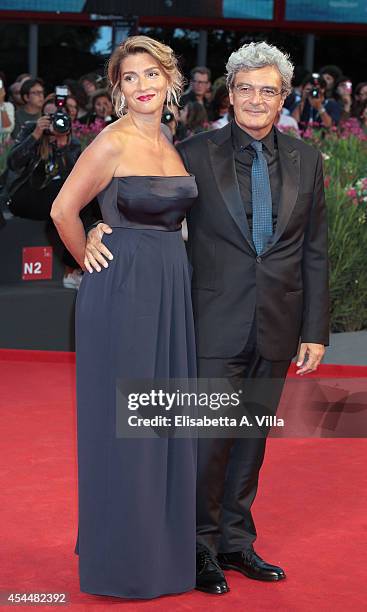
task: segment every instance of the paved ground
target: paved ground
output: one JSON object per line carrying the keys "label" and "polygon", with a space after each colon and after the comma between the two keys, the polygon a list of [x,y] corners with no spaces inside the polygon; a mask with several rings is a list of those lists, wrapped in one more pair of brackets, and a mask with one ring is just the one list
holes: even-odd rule
{"label": "paved ground", "polygon": [[335,334],[331,334],[330,345],[327,349],[323,363],[336,364],[367,365],[367,330],[356,332],[348,332]]}

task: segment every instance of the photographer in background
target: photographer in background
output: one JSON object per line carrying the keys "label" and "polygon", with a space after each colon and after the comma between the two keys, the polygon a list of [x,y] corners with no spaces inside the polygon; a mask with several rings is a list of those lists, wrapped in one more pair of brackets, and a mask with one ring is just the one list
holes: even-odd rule
{"label": "photographer in background", "polygon": [[203,104],[193,101],[195,102],[188,102],[180,111],[180,125],[177,131],[177,139],[180,141],[193,136],[199,133],[210,129],[207,112]]}
{"label": "photographer in background", "polygon": [[305,130],[308,126],[317,125],[320,127],[329,128],[338,124],[340,119],[341,109],[338,103],[332,98],[325,99],[325,93],[327,85],[325,80],[318,73],[314,73],[305,79],[302,84],[302,96],[300,101],[291,114],[296,120],[299,126],[300,130]]}
{"label": "photographer in background", "polygon": [[93,124],[97,121],[99,121],[102,129],[107,125],[115,121],[117,117],[114,112],[113,106],[110,95],[107,90],[101,89],[94,92],[91,96],[91,111],[83,117],[79,119],[79,122],[88,126]]}
{"label": "photographer in background", "polygon": [[211,85],[211,70],[205,66],[197,66],[191,70],[190,77],[191,75],[189,90],[182,95],[180,103],[183,108],[190,102],[197,102],[203,105],[206,109],[209,107],[210,101],[208,97]]}
{"label": "photographer in background", "polygon": [[15,113],[13,103],[5,101],[6,93],[5,85],[4,80],[2,75],[0,73],[0,143],[9,137],[14,127],[14,115]]}
{"label": "photographer in background", "polygon": [[224,84],[218,86],[215,90],[213,98],[208,110],[208,118],[211,123],[212,129],[218,129],[222,127],[228,123],[232,117],[230,115],[230,103],[228,90],[227,86]]}
{"label": "photographer in background", "polygon": [[15,126],[11,136],[15,139],[18,135],[25,122],[30,121],[36,121],[41,115],[42,108],[44,103],[44,85],[43,80],[39,78],[31,79],[27,79],[21,84],[20,95],[24,102],[24,106],[17,109],[15,113]]}
{"label": "photographer in background", "polygon": [[[72,136],[70,116],[66,113],[65,104],[66,95],[63,94],[63,88],[56,88],[57,94],[50,94],[46,99],[41,109],[41,117],[35,122],[26,122],[8,156],[7,162],[11,177],[11,181],[7,185],[9,199],[8,206],[13,215],[29,219],[42,220],[50,220],[50,212],[53,202],[74,165],[81,152],[80,142]],[[76,261],[65,249],[63,259],[65,270],[63,282],[64,287],[78,289],[81,281],[82,273]]]}
{"label": "photographer in background", "polygon": [[67,87],[68,91],[68,96],[74,98],[77,102],[78,108],[77,119],[78,121],[83,117],[87,115],[88,111],[87,107],[88,107],[89,100],[87,95],[84,89],[81,84],[77,81],[73,79],[64,79],[63,86]]}
{"label": "photographer in background", "polygon": [[82,86],[87,97],[90,98],[91,96],[98,88],[103,79],[95,73],[90,73],[83,75],[79,78],[79,82]]}
{"label": "photographer in background", "polygon": [[356,85],[354,92],[354,100],[353,100],[351,113],[352,117],[360,118],[360,114],[362,109],[364,108],[364,104],[367,100],[367,82],[361,82]]}
{"label": "photographer in background", "polygon": [[68,113],[71,119],[72,123],[72,125],[76,122],[78,122],[78,117],[79,107],[77,99],[73,96],[69,94],[68,94],[65,100],[65,109]]}
{"label": "photographer in background", "polygon": [[341,108],[341,112],[340,121],[344,121],[348,120],[351,116],[352,105],[353,101],[352,94],[352,82],[350,78],[344,75],[343,75],[336,81],[335,88],[335,98]]}
{"label": "photographer in background", "polygon": [[28,73],[23,73],[18,75],[14,83],[11,84],[9,88],[9,99],[13,104],[16,110],[24,107],[24,101],[22,98],[20,93],[22,85],[27,79],[31,79],[32,75]]}
{"label": "photographer in background", "polygon": [[335,89],[336,83],[343,73],[342,69],[336,65],[326,65],[321,67],[319,71],[319,75],[323,78],[326,84],[325,93],[325,97],[326,99],[335,97]]}

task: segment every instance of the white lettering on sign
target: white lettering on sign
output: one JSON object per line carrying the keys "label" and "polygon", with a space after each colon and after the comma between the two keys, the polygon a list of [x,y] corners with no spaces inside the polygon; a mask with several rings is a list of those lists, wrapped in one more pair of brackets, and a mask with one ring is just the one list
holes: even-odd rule
{"label": "white lettering on sign", "polygon": [[27,281],[46,279],[52,279],[53,265],[53,252],[51,246],[40,246],[35,247],[23,247],[22,258],[22,280]]}
{"label": "white lettering on sign", "polygon": [[42,272],[42,263],[40,262],[29,262],[24,264],[24,274],[41,274]]}

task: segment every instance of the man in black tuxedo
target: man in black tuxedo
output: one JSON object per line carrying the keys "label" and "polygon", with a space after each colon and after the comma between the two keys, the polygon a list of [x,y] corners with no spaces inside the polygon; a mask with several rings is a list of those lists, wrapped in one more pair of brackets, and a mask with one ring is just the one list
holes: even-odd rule
{"label": "man in black tuxedo", "polygon": [[[199,378],[274,379],[271,408],[275,412],[289,364],[299,348],[297,365],[299,375],[315,370],[322,358],[329,334],[328,295],[327,227],[321,153],[301,140],[283,134],[273,126],[290,89],[293,68],[287,57],[277,49],[265,43],[250,43],[231,55],[227,65],[227,81],[235,120],[222,129],[201,134],[178,145],[178,149],[188,170],[196,176],[200,197],[188,216],[188,254],[193,267],[193,302],[196,325]],[[285,578],[284,570],[263,561],[252,548],[257,534],[250,509],[257,491],[259,471],[264,457],[266,436],[243,439],[200,439],[199,446],[197,510],[198,534],[198,588],[211,592],[226,592],[228,588],[220,568],[237,570],[249,577],[272,582]],[[253,145],[254,140],[260,143],[260,154]]]}
{"label": "man in black tuxedo", "polygon": [[[222,129],[200,134],[177,145],[187,169],[196,176],[200,195],[188,218],[188,254],[193,266],[193,302],[196,327],[199,378],[239,380],[274,379],[270,409],[275,412],[290,361],[298,352],[297,373],[302,375],[315,370],[322,359],[329,334],[328,301],[327,226],[323,182],[322,160],[320,152],[302,141],[279,132],[274,125],[277,117],[290,90],[293,68],[286,55],[267,43],[250,43],[232,54],[227,65],[227,82],[235,120]],[[251,578],[267,581],[277,581],[285,578],[285,572],[279,567],[266,563],[253,549],[256,532],[251,510],[257,489],[259,472],[264,458],[266,435],[249,438],[199,439],[197,525],[198,529],[197,588],[206,592],[221,594],[229,591],[222,569],[234,569]],[[99,243],[103,230],[95,229],[88,239],[92,257],[104,250]]]}

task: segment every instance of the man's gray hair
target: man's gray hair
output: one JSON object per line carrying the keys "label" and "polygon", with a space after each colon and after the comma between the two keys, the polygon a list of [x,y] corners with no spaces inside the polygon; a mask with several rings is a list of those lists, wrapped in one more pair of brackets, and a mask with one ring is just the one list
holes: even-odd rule
{"label": "man's gray hair", "polygon": [[273,66],[277,68],[280,74],[282,82],[282,90],[285,96],[291,92],[291,83],[293,75],[294,67],[289,59],[289,55],[279,50],[276,46],[263,42],[252,42],[244,45],[230,55],[226,67],[227,74],[226,81],[228,88],[232,88],[236,73],[243,71],[249,71],[269,66]]}

